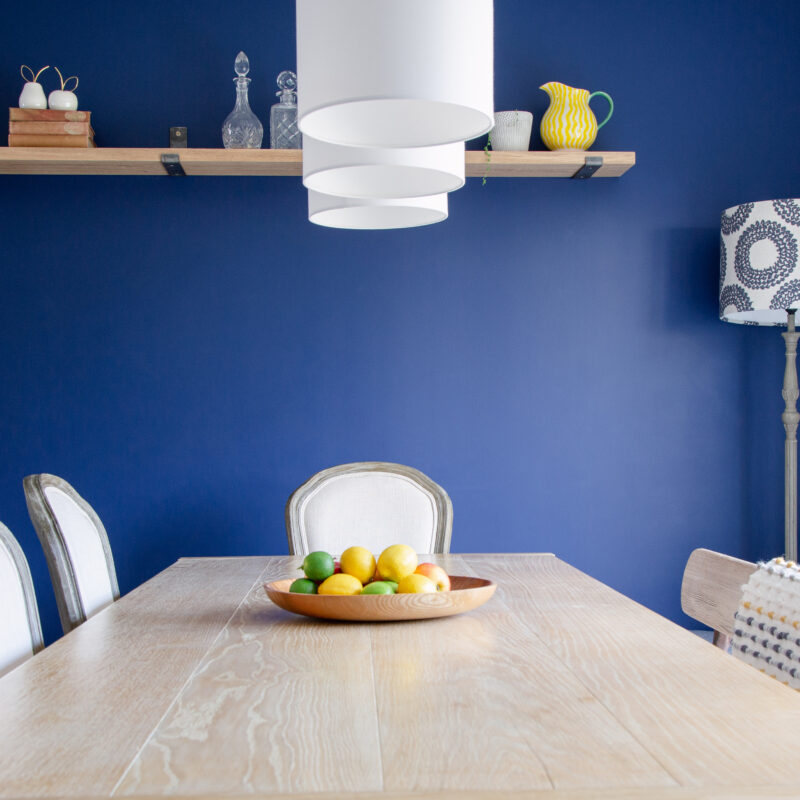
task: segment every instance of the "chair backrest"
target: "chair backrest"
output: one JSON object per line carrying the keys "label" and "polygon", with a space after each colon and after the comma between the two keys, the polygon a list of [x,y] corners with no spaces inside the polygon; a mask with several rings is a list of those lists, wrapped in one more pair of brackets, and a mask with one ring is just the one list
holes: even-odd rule
{"label": "chair backrest", "polygon": [[409,545],[419,553],[449,553],[453,514],[451,500],[444,489],[418,470],[403,465],[380,462],[359,462],[332,467],[317,473],[292,493],[286,505],[286,525],[290,554],[304,554],[317,550],[325,550],[338,555],[349,546],[358,545],[368,548],[377,554],[390,545],[400,543]]}
{"label": "chair backrest", "polygon": [[53,475],[37,474],[24,478],[25,495],[30,516],[45,553],[55,593],[63,630],[67,633],[119,597],[117,578],[109,541],[104,526],[91,506],[65,481]]}
{"label": "chair backrest", "polygon": [[43,648],[42,633],[36,600],[30,572],[26,558],[18,543],[7,527],[0,523],[0,675],[12,669]]}
{"label": "chair backrest", "polygon": [[681,603],[683,611],[688,615],[712,628],[715,632],[715,643],[727,649],[728,639],[733,636],[735,616],[739,606],[743,586],[756,568],[754,563],[702,548],[692,551],[685,568],[681,590]]}

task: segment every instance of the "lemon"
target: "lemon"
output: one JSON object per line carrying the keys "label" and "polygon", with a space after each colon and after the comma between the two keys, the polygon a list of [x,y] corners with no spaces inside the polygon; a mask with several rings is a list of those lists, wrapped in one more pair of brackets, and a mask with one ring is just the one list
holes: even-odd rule
{"label": "lemon", "polygon": [[355,595],[360,593],[363,587],[361,582],[353,576],[345,573],[337,573],[330,576],[319,585],[318,590],[318,594],[323,595]]}
{"label": "lemon", "polygon": [[363,584],[367,583],[373,577],[376,567],[376,561],[373,555],[370,551],[362,547],[354,546],[346,549],[340,556],[341,571],[355,577]]}
{"label": "lemon", "polygon": [[398,583],[397,593],[422,593],[437,592],[436,584],[430,579],[422,575],[414,573],[402,578]]}
{"label": "lemon", "polygon": [[381,553],[377,564],[380,575],[383,579],[387,579],[398,582],[403,578],[413,573],[417,567],[418,563],[417,553],[409,546],[400,544],[388,547]]}
{"label": "lemon", "polygon": [[333,557],[328,553],[324,551],[315,551],[306,555],[301,568],[304,572],[307,578],[316,581],[323,581],[334,573],[335,566]]}

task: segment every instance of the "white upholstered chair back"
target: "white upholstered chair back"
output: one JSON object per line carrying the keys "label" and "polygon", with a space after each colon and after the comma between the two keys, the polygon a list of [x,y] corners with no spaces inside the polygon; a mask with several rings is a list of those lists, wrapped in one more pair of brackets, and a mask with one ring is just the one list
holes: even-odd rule
{"label": "white upholstered chair back", "polygon": [[90,505],[65,481],[53,475],[39,474],[25,478],[24,485],[29,512],[45,553],[56,595],[62,627],[68,632],[117,599],[119,592],[112,554],[104,526]]}
{"label": "white upholstered chair back", "polygon": [[286,507],[286,523],[290,554],[304,554],[317,550],[325,550],[337,555],[349,546],[356,545],[365,547],[377,554],[390,545],[399,543],[408,544],[419,553],[449,553],[452,527],[452,504],[445,490],[418,470],[406,466],[382,462],[359,462],[332,467],[316,474],[291,494]]}
{"label": "white upholstered chair back", "polygon": [[9,671],[43,648],[43,643],[39,615],[29,568],[24,554],[16,540],[6,527],[0,523],[0,675]]}

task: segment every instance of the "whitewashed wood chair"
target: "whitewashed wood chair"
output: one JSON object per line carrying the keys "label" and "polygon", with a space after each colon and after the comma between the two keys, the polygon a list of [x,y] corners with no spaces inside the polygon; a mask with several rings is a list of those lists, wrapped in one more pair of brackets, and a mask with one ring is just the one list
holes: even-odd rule
{"label": "whitewashed wood chair", "polygon": [[7,527],[0,523],[0,675],[9,671],[43,648],[43,641],[39,615],[31,575],[26,558],[20,546]]}
{"label": "whitewashed wood chair", "polygon": [[691,553],[684,572],[681,590],[681,603],[683,612],[713,629],[713,643],[727,652],[734,631],[734,622],[742,594],[742,587],[756,568],[756,564],[700,547]]}
{"label": "whitewashed wood chair", "polygon": [[404,465],[381,462],[358,462],[337,466],[318,472],[292,493],[286,505],[285,516],[290,554],[305,554],[317,550],[325,550],[338,555],[349,546],[358,545],[371,549],[376,555],[391,544],[408,544],[419,553],[449,553],[453,516],[452,503],[446,491],[420,471]]}
{"label": "whitewashed wood chair", "polygon": [[69,483],[53,475],[37,474],[24,478],[24,488],[29,514],[44,550],[56,597],[60,618],[65,634],[120,597],[112,553],[105,528],[95,511],[75,490]]}

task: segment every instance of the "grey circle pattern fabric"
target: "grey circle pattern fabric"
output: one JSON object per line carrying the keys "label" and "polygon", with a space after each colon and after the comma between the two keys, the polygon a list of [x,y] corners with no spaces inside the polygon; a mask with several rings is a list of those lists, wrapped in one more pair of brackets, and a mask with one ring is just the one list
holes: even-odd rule
{"label": "grey circle pattern fabric", "polygon": [[[760,220],[748,226],[739,236],[736,246],[734,267],[738,278],[745,287],[757,289],[771,287],[780,283],[791,274],[797,263],[797,243],[791,231],[785,226],[773,221]],[[757,267],[751,264],[751,251],[754,245],[764,240],[769,240],[774,245],[777,252],[777,258],[773,264],[767,267]]]}
{"label": "grey circle pattern fabric", "polygon": [[755,204],[751,203],[747,203],[728,210],[735,212],[729,215],[727,211],[722,213],[721,228],[723,235],[729,235],[740,229],[747,220]]}
{"label": "grey circle pattern fabric", "polygon": [[786,309],[800,306],[800,245],[800,199],[782,199],[747,203],[726,209],[721,216],[719,301],[719,313],[722,320],[743,324],[770,325],[786,325],[787,319]]}
{"label": "grey circle pattern fabric", "polygon": [[787,200],[777,200],[773,201],[773,207],[779,217],[788,223],[796,226],[800,226],[800,201],[789,199]]}
{"label": "grey circle pattern fabric", "polygon": [[753,305],[746,291],[740,286],[729,285],[724,288],[720,296],[720,316],[724,315],[726,308],[734,307],[736,311],[748,311],[753,310]]}
{"label": "grey circle pattern fabric", "polygon": [[800,301],[800,280],[796,279],[783,285],[775,295],[771,304],[771,308],[778,310],[784,310],[790,308],[797,308]]}

